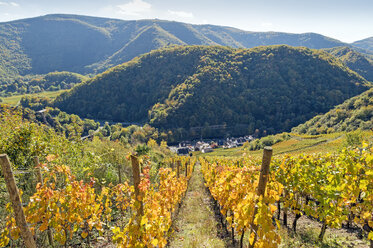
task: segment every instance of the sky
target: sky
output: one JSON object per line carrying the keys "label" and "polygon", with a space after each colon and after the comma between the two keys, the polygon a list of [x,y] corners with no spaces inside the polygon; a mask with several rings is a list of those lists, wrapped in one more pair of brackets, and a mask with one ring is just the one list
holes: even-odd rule
{"label": "sky", "polygon": [[49,14],[75,14],[115,18],[127,20],[148,19],[158,19],[179,21],[196,24],[211,24],[235,27],[247,31],[273,31],[295,33],[313,32],[325,35],[348,43],[373,36],[373,0],[183,0],[60,0],[0,0],[0,22],[4,22],[19,19],[39,16]]}

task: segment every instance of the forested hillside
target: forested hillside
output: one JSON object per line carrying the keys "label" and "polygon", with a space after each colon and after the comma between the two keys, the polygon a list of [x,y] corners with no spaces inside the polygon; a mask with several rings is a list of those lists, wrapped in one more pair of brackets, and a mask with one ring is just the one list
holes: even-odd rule
{"label": "forested hillside", "polygon": [[187,46],[169,48],[155,51],[113,68],[78,86],[57,98],[54,104],[62,110],[85,117],[128,122],[147,122],[162,129],[171,129],[183,136],[197,135],[196,130],[205,129],[205,136],[220,135],[216,131],[212,134],[208,132],[210,125],[224,125],[231,134],[246,134],[258,129],[271,133],[286,131],[320,113],[324,113],[336,105],[351,97],[360,93],[368,88],[362,86],[368,82],[327,53],[321,51],[285,46],[272,46],[247,49],[233,49],[225,47]]}
{"label": "forested hillside", "polygon": [[83,81],[88,79],[88,77],[75,73],[68,72],[64,71],[65,72],[53,72],[43,75],[35,75],[24,78],[17,78],[14,82],[10,83],[6,83],[0,84],[0,96],[9,96],[17,94],[23,94],[36,93],[44,91],[55,91],[63,89],[70,89],[75,85]]}
{"label": "forested hillside", "polygon": [[360,48],[368,50],[372,52],[373,52],[373,37],[370,37],[368,38],[354,42],[353,44],[352,42],[352,45]]}
{"label": "forested hillside", "polygon": [[0,24],[0,82],[12,82],[18,75],[35,74],[44,74],[56,71],[70,71],[82,74],[101,72],[112,66],[120,64],[144,53],[173,44],[180,45],[221,45],[233,47],[242,47],[249,48],[262,45],[286,44],[293,46],[304,46],[316,49],[347,45],[340,41],[314,33],[295,34],[272,32],[249,32],[227,27],[208,25],[195,25],[177,22],[157,20],[150,20],[128,21],[113,19],[72,15],[47,15],[39,17],[8,22]]}
{"label": "forested hillside", "polygon": [[368,59],[367,57],[360,53],[348,47],[334,47],[336,48],[325,49],[327,52],[340,59],[346,65],[351,69],[355,71],[368,80],[373,82],[373,62]]}
{"label": "forested hillside", "polygon": [[347,100],[342,104],[335,107],[335,108],[323,115],[319,115],[313,118],[305,123],[298,126],[292,129],[292,131],[297,133],[318,134],[329,133],[333,132],[352,131],[357,129],[366,130],[373,130],[373,89],[370,89],[362,94]]}

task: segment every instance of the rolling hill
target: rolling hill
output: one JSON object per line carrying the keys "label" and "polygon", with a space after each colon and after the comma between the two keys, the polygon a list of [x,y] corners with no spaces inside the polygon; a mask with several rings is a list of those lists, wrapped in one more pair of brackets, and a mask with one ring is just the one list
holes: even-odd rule
{"label": "rolling hill", "polygon": [[365,39],[357,41],[356,41],[352,43],[353,46],[361,48],[373,52],[373,37],[370,37]]}
{"label": "rolling hill", "polygon": [[364,77],[369,81],[373,82],[373,61],[370,61],[367,57],[360,53],[349,47],[337,47],[333,48],[326,49],[324,50],[341,60],[344,64]]}
{"label": "rolling hill", "polygon": [[292,129],[292,131],[296,133],[319,134],[338,132],[345,131],[352,131],[357,129],[368,130],[373,130],[373,88],[357,96],[347,100],[344,103],[337,106],[328,112],[322,115],[318,115],[306,122]]}
{"label": "rolling hill", "polygon": [[44,74],[56,71],[69,71],[83,74],[101,72],[113,66],[120,64],[149,51],[171,45],[220,45],[238,48],[248,48],[265,45],[285,44],[293,46],[303,46],[316,49],[343,46],[347,44],[334,39],[314,33],[295,34],[275,32],[250,32],[228,27],[209,25],[194,25],[172,21],[152,20],[126,21],[122,20],[74,15],[55,14],[32,18],[0,23],[0,82],[8,82],[14,79],[17,75],[36,74]]}
{"label": "rolling hill", "polygon": [[85,117],[126,122],[145,122],[166,130],[170,129],[192,137],[196,131],[203,129],[207,132],[212,125],[223,125],[233,134],[240,134],[252,132],[256,129],[265,130],[269,133],[288,131],[293,127],[308,120],[317,114],[324,113],[345,100],[362,92],[367,89],[364,85],[367,81],[344,65],[341,61],[322,51],[281,45],[260,47],[249,49],[235,49],[217,46],[188,46],[174,47],[153,51],[129,62],[115,67],[76,87],[56,99],[55,106],[64,111]]}

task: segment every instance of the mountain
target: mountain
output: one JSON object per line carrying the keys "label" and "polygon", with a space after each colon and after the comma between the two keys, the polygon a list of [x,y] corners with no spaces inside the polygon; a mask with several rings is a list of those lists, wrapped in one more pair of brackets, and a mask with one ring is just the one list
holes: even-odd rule
{"label": "mountain", "polygon": [[369,37],[371,38],[368,38],[354,42],[352,44],[353,46],[358,47],[363,49],[368,50],[371,52],[373,52],[373,37]]}
{"label": "mountain", "polygon": [[352,131],[357,129],[368,130],[373,130],[373,88],[357,96],[347,100],[344,103],[337,106],[325,114],[316,116],[310,120],[305,123],[298,126],[292,129],[292,132],[300,133],[317,134],[345,131]]}
{"label": "mountain", "polygon": [[120,64],[149,51],[171,45],[222,45],[226,46],[248,48],[265,45],[285,44],[293,46],[304,46],[316,49],[347,45],[337,40],[314,33],[295,34],[274,32],[250,32],[228,27],[209,25],[194,25],[172,21],[152,20],[129,21],[114,19],[72,15],[57,14],[0,23],[0,82],[9,82],[19,75],[36,74],[44,74],[56,71],[69,71],[83,74],[101,72],[112,66]]}
{"label": "mountain", "polygon": [[323,49],[332,55],[340,59],[346,65],[351,69],[355,71],[365,78],[369,81],[373,82],[373,61],[371,61],[364,55],[360,53],[349,47],[334,47],[336,48]]}
{"label": "mountain", "polygon": [[207,129],[215,125],[222,125],[235,134],[246,134],[256,129],[265,130],[269,133],[286,131],[320,113],[324,113],[345,100],[366,90],[367,81],[344,65],[341,61],[323,51],[279,45],[277,46],[266,46],[249,49],[236,49],[218,46],[188,46],[174,47],[153,51],[129,62],[115,67],[75,87],[70,91],[57,97],[54,105],[64,111],[77,114],[84,117],[125,122],[147,122],[158,128],[175,130],[186,135],[195,135],[196,130]]}

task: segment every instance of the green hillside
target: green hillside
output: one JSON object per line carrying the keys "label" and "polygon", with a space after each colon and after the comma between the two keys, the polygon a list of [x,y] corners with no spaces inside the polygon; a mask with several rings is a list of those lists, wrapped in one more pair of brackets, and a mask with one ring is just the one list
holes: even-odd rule
{"label": "green hillside", "polygon": [[360,48],[368,50],[372,52],[373,52],[373,37],[370,37],[368,38],[354,42],[353,44],[352,42],[352,45]]}
{"label": "green hillside", "polygon": [[336,48],[325,49],[325,51],[342,60],[342,62],[346,65],[351,69],[355,71],[364,77],[368,80],[373,82],[373,61],[370,61],[367,57],[360,53],[348,47],[334,47]]}
{"label": "green hillside", "polygon": [[319,115],[313,118],[305,123],[298,126],[292,129],[292,131],[297,133],[318,134],[346,131],[346,132],[351,131],[358,129],[367,130],[373,130],[373,88],[362,94],[347,100],[342,104],[337,106],[333,109],[323,115]]}
{"label": "green hillside", "polygon": [[122,65],[115,67],[76,87],[56,99],[55,105],[64,111],[86,117],[127,122],[147,122],[157,127],[176,131],[183,135],[194,136],[202,128],[207,136],[219,135],[217,131],[209,132],[210,125],[224,125],[231,134],[246,134],[258,129],[272,133],[286,131],[320,113],[325,113],[334,106],[353,96],[362,92],[367,88],[362,85],[368,82],[326,52],[304,48],[282,46],[259,47],[250,49],[234,49],[225,47],[189,46],[168,48],[151,52]]}
{"label": "green hillside", "polygon": [[5,97],[22,94],[28,94],[37,93],[45,91],[55,91],[72,88],[75,85],[89,78],[76,73],[66,72],[52,72],[44,75],[34,75],[31,77],[17,78],[14,82],[10,83],[6,83],[0,84],[0,96]]}
{"label": "green hillside", "polygon": [[84,72],[84,66],[95,62],[104,56],[113,51],[110,34],[106,29],[90,23],[86,21],[101,20],[98,18],[84,18],[78,19],[71,16],[57,16],[45,16],[36,18],[26,19],[0,24],[0,29],[2,34],[0,37],[0,44],[3,48],[4,60],[8,60],[10,68],[16,68],[21,75],[32,73],[33,74],[44,74],[54,71],[67,71]]}
{"label": "green hillside", "polygon": [[35,74],[44,74],[55,71],[70,71],[82,74],[101,72],[114,65],[118,65],[144,53],[170,45],[219,45],[249,48],[264,45],[287,44],[293,46],[304,46],[316,49],[347,45],[339,41],[315,33],[295,34],[272,32],[249,32],[227,27],[208,25],[194,25],[172,21],[152,20],[127,21],[114,19],[58,14],[0,23],[0,83],[13,81],[18,75]]}

